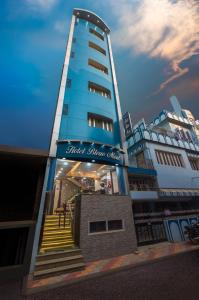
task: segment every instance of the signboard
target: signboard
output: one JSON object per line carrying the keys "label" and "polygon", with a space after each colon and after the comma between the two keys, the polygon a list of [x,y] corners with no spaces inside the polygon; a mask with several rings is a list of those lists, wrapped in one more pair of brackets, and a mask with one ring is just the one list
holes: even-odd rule
{"label": "signboard", "polygon": [[57,150],[57,157],[59,158],[63,158],[85,160],[89,160],[101,161],[110,163],[115,164],[121,164],[122,162],[122,156],[118,150],[102,145],[94,145],[89,143],[71,142],[66,142],[64,143],[58,143]]}
{"label": "signboard", "polygon": [[132,126],[131,117],[129,112],[126,112],[123,116],[123,121],[124,127],[126,138],[130,136],[132,133]]}

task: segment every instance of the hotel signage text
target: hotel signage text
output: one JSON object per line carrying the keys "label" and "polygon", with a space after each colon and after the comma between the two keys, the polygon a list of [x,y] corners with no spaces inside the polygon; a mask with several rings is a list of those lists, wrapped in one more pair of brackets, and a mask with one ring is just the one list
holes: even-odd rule
{"label": "hotel signage text", "polygon": [[59,143],[57,149],[57,156],[60,157],[72,158],[72,157],[81,159],[89,158],[87,159],[104,160],[110,162],[116,163],[120,163],[122,158],[119,151],[118,150],[114,150],[108,147],[97,145],[84,144],[76,143]]}

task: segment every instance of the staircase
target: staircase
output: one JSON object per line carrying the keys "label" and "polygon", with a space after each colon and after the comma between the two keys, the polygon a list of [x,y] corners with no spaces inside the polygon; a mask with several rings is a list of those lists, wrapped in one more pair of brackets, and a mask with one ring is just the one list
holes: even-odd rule
{"label": "staircase", "polygon": [[70,249],[59,252],[50,252],[42,255],[38,255],[36,261],[35,268],[33,276],[35,280],[54,276],[76,271],[81,270],[85,267],[85,262],[84,264],[82,253],[81,255],[81,250],[77,248]]}
{"label": "staircase", "polygon": [[64,218],[62,215],[59,227],[59,216],[55,215],[46,215],[44,225],[42,240],[39,254],[36,259],[34,274],[34,279],[38,279],[62,274],[83,269],[85,265],[83,259],[80,248],[75,247],[74,242],[72,236],[71,227],[69,223],[69,219],[67,216],[65,222],[65,228],[64,225]]}
{"label": "staircase", "polygon": [[60,227],[59,224],[59,216],[55,215],[46,215],[45,219],[43,232],[42,241],[40,249],[40,254],[51,251],[58,251],[73,247],[74,247],[74,243],[72,237],[71,228],[69,223],[69,219],[67,216],[65,222],[65,228],[64,225],[64,218],[65,217],[61,216]]}

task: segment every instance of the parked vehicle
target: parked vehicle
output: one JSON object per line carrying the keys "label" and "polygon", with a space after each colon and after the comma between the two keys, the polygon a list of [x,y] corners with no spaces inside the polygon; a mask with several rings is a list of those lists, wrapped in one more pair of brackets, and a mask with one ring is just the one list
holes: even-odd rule
{"label": "parked vehicle", "polygon": [[185,230],[184,233],[188,235],[189,240],[196,244],[199,243],[199,223],[197,223],[187,226],[185,226]]}

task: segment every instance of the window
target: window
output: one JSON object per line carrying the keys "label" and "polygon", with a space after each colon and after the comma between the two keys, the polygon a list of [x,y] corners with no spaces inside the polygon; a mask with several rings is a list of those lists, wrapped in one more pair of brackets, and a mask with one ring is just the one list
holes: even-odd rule
{"label": "window", "polygon": [[67,79],[66,83],[66,87],[69,88],[71,87],[71,79]]}
{"label": "window", "polygon": [[104,41],[104,39],[103,35],[102,35],[98,32],[95,30],[91,28],[89,28],[89,32],[92,34],[96,36],[103,41]]}
{"label": "window", "polygon": [[67,115],[68,113],[68,104],[63,104],[63,113],[62,111],[63,115]]}
{"label": "window", "polygon": [[106,231],[106,221],[98,221],[96,222],[90,222],[89,225],[89,232],[91,233],[95,233],[102,232]]}
{"label": "window", "polygon": [[108,74],[108,68],[103,65],[92,59],[88,59],[88,65],[89,65],[102,72],[106,74]]}
{"label": "window", "polygon": [[110,231],[114,231],[123,230],[124,228],[123,224],[123,220],[118,219],[118,220],[99,221],[91,222],[89,224],[89,232],[90,234],[95,233],[105,233]]}
{"label": "window", "polygon": [[76,18],[75,23],[76,27],[77,26],[79,22],[79,18]]}
{"label": "window", "polygon": [[108,222],[108,230],[110,231],[115,230],[119,230],[123,229],[123,224],[122,220],[111,220],[109,221]]}
{"label": "window", "polygon": [[193,158],[189,158],[189,161],[192,169],[195,170],[199,170],[199,165],[198,160]]}
{"label": "window", "polygon": [[75,43],[76,43],[76,38],[74,36],[72,42]]}
{"label": "window", "polygon": [[108,91],[108,89],[104,87],[89,81],[88,83],[88,87],[89,91],[100,95],[106,98],[112,99],[111,98],[111,93],[109,89]]}
{"label": "window", "polygon": [[168,152],[156,150],[155,149],[156,157],[158,164],[173,166],[180,167],[184,167],[183,164],[183,162],[181,154],[179,154],[171,152]]}
{"label": "window", "polygon": [[90,127],[92,127],[101,128],[105,130],[110,131],[112,132],[113,130],[113,121],[110,119],[106,117],[100,115],[89,113],[88,114],[88,123]]}
{"label": "window", "polygon": [[75,57],[75,53],[76,52],[72,51],[70,56],[72,57],[70,58],[74,58]]}
{"label": "window", "polygon": [[89,42],[89,47],[94,49],[98,51],[99,52],[100,52],[105,55],[106,55],[106,51],[102,48],[96,44],[90,41]]}

